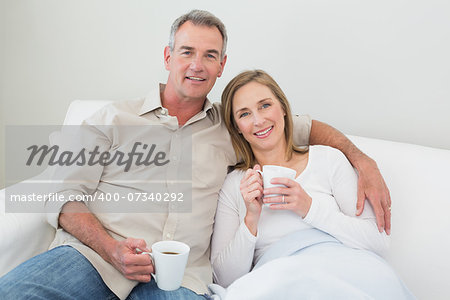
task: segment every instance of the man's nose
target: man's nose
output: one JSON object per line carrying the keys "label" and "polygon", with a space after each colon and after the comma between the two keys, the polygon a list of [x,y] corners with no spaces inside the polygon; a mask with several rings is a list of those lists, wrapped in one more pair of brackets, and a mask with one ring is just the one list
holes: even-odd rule
{"label": "man's nose", "polygon": [[197,56],[194,56],[190,64],[190,69],[196,72],[203,71],[204,67],[202,59],[203,58],[199,55],[195,55]]}

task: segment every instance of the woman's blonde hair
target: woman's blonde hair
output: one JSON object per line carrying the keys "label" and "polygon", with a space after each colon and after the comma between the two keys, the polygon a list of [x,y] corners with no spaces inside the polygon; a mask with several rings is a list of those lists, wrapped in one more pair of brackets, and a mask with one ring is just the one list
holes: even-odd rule
{"label": "woman's blonde hair", "polygon": [[291,160],[293,152],[305,153],[309,148],[302,148],[298,147],[293,144],[293,121],[289,103],[284,93],[274,79],[264,71],[260,70],[244,71],[232,79],[225,88],[222,94],[221,100],[222,104],[222,113],[225,124],[231,136],[232,144],[239,162],[236,166],[237,169],[246,169],[251,168],[257,163],[250,145],[239,132],[238,127],[233,116],[233,99],[236,92],[245,85],[251,82],[256,82],[268,87],[280,102],[282,108],[285,113],[284,122],[285,120],[285,127],[284,131],[285,135],[287,148],[285,155],[286,160]]}

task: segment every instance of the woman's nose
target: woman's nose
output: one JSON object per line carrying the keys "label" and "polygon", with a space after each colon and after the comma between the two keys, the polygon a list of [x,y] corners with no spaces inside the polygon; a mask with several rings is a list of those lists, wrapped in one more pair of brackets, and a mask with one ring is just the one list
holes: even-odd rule
{"label": "woman's nose", "polygon": [[254,113],[253,116],[253,121],[254,125],[259,125],[263,124],[264,120],[264,118],[258,113]]}

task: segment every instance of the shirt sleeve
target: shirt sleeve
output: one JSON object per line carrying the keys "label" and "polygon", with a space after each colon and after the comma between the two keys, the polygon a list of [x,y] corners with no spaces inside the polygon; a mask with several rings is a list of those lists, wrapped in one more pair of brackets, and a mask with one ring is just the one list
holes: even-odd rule
{"label": "shirt sleeve", "polygon": [[312,120],[310,116],[308,115],[293,115],[293,136],[294,144],[297,146],[305,146],[309,145],[309,140],[311,129],[312,124]]}
{"label": "shirt sleeve", "polygon": [[329,167],[324,173],[328,178],[331,188],[331,193],[336,201],[327,201],[327,199],[321,199],[320,195],[314,197],[309,211],[304,221],[319,229],[332,235],[344,244],[353,248],[364,249],[370,250],[380,255],[385,253],[389,244],[389,237],[384,233],[379,233],[376,223],[376,218],[369,202],[366,202],[364,211],[360,216],[356,216],[357,188],[357,176],[356,172],[343,154],[338,150],[327,147],[329,149],[326,154],[327,158],[326,161]]}
{"label": "shirt sleeve", "polygon": [[58,153],[72,153],[72,157],[78,163],[71,163],[67,165],[61,165],[53,166],[51,175],[52,189],[62,200],[54,201],[50,198],[45,200],[45,208],[47,220],[50,225],[57,229],[59,225],[58,220],[62,208],[67,202],[74,201],[83,201],[85,195],[93,194],[96,190],[100,181],[104,166],[99,163],[94,163],[90,162],[90,153],[93,151],[100,153],[109,151],[111,144],[110,139],[99,129],[100,127],[89,124],[85,121],[81,126],[63,126],[60,132],[56,133],[52,139],[52,144],[58,147]]}
{"label": "shirt sleeve", "polygon": [[236,171],[228,175],[219,194],[219,200],[215,220],[211,249],[211,258],[213,270],[214,281],[222,286],[226,287],[230,285],[233,281],[249,272],[252,266],[256,241],[257,237],[253,236],[248,229],[243,220],[245,216],[245,206],[242,208],[242,199],[239,188],[240,177]]}

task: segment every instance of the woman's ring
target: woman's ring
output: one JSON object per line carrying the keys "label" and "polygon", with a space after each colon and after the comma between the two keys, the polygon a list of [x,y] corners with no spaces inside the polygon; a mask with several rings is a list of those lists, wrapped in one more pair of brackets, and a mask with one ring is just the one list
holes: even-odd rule
{"label": "woman's ring", "polygon": [[282,195],[282,202],[285,203],[286,203],[285,200],[285,195]]}

